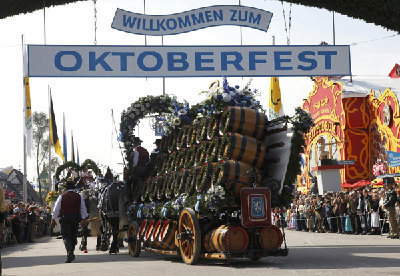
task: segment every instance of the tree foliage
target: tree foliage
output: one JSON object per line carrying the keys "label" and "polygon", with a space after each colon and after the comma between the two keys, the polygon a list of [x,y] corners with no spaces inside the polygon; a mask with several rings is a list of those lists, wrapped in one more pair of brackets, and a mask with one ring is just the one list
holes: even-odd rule
{"label": "tree foliage", "polygon": [[[46,114],[42,112],[33,112],[33,141],[35,164],[36,171],[38,184],[39,188],[39,196],[42,201],[42,188],[48,189],[48,183],[47,179],[43,179],[43,175],[48,173],[49,169],[49,122],[48,118]],[[57,157],[53,157],[51,161],[51,171],[55,172],[56,167],[59,165],[59,161]]]}

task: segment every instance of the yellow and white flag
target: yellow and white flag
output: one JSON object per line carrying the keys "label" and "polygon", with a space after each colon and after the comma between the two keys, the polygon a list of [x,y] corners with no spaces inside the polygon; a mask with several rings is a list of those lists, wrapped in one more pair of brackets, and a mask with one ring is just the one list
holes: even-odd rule
{"label": "yellow and white flag", "polygon": [[26,147],[27,145],[26,151],[28,156],[31,156],[32,149],[33,131],[32,117],[31,104],[30,92],[29,79],[28,75],[24,75],[24,86],[25,94],[24,92],[25,99],[24,112],[25,114],[24,119],[25,117],[24,131],[26,138]]}
{"label": "yellow and white flag", "polygon": [[280,89],[279,80],[277,77],[271,77],[270,89],[269,98],[269,118],[270,120],[284,115],[281,98],[281,93]]}

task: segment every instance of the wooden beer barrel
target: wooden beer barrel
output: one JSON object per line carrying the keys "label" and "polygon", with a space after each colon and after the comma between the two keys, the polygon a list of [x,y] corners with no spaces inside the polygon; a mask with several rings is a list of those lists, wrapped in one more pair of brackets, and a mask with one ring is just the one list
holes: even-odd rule
{"label": "wooden beer barrel", "polygon": [[148,221],[145,232],[143,237],[143,241],[147,244],[149,244],[151,241],[151,237],[154,227],[154,220],[149,220],[151,221]]}
{"label": "wooden beer barrel", "polygon": [[272,226],[264,227],[258,230],[259,232],[259,241],[261,246],[265,249],[279,249],[283,241],[283,237],[282,233],[278,227],[274,225],[270,225]]}
{"label": "wooden beer barrel", "polygon": [[168,220],[163,223],[163,224],[160,231],[159,238],[159,239],[162,249],[171,250],[172,250],[176,249],[175,240],[175,233],[177,229],[177,222],[172,220]]}
{"label": "wooden beer barrel", "polygon": [[143,220],[140,226],[137,234],[137,238],[138,240],[142,240],[144,236],[148,221],[147,220]]}
{"label": "wooden beer barrel", "polygon": [[212,235],[214,230],[208,232],[205,236],[203,240],[203,246],[206,252],[211,252],[209,253],[216,252],[216,250],[213,245],[212,241],[211,236]]}
{"label": "wooden beer barrel", "polygon": [[224,111],[221,117],[219,131],[221,136],[222,135],[227,132],[239,133],[244,135],[253,137],[260,140],[266,135],[268,118],[267,118],[266,114],[260,112],[254,109],[243,107],[235,107],[227,107]]}
{"label": "wooden beer barrel", "polygon": [[261,183],[261,174],[259,170],[253,167],[246,163],[238,161],[232,160],[225,161],[220,161],[217,166],[214,172],[212,180],[212,186],[223,186],[228,191],[232,191],[236,198],[239,199],[240,197],[240,192],[241,188],[246,187],[250,187],[254,183]]}
{"label": "wooden beer barrel", "polygon": [[220,160],[235,160],[244,162],[252,166],[260,169],[264,165],[265,161],[265,147],[263,143],[259,141],[252,137],[241,135],[237,133],[226,133],[222,139],[222,140],[218,156]]}
{"label": "wooden beer barrel", "polygon": [[154,248],[158,248],[162,245],[161,244],[159,240],[159,237],[163,223],[161,220],[159,220],[154,224],[153,229],[153,231],[151,237],[151,246]]}
{"label": "wooden beer barrel", "polygon": [[247,247],[249,242],[249,238],[247,233],[242,227],[238,227],[222,225],[216,229],[215,229],[210,232],[205,236],[203,244],[206,250],[213,250],[209,252],[243,252]]}

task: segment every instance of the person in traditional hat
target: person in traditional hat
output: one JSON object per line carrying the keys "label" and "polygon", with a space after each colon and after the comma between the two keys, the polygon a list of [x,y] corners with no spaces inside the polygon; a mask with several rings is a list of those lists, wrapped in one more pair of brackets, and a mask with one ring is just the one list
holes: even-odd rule
{"label": "person in traditional hat", "polygon": [[142,140],[138,138],[137,138],[134,143],[133,159],[132,168],[133,166],[135,176],[139,177],[139,178],[144,176],[146,171],[146,164],[150,161],[149,154],[147,150],[141,146]]}
{"label": "person in traditional hat", "polygon": [[52,220],[51,224],[54,228],[56,224],[56,218],[60,217],[61,234],[63,239],[64,244],[67,252],[67,258],[66,263],[71,263],[75,258],[74,252],[77,241],[77,236],[79,221],[84,228],[87,224],[87,219],[88,215],[84,200],[82,196],[74,191],[75,185],[74,181],[72,179],[68,179],[66,183],[66,187],[67,191],[60,195],[57,200],[52,215]]}
{"label": "person in traditional hat", "polygon": [[385,199],[383,203],[383,205],[386,210],[388,216],[390,227],[390,233],[387,238],[398,239],[399,237],[399,231],[397,222],[396,217],[396,211],[395,206],[397,199],[397,194],[394,188],[395,188],[395,182],[394,177],[386,177],[388,178],[384,178],[384,186],[387,190],[385,195]]}

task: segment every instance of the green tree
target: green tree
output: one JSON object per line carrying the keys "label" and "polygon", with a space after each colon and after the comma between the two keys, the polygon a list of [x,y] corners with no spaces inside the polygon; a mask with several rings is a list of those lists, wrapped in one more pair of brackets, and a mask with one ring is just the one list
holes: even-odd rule
{"label": "green tree", "polygon": [[[50,190],[47,179],[45,180],[42,176],[47,175],[49,166],[49,161],[48,163],[49,155],[49,120],[46,114],[42,112],[33,112],[33,140],[35,164],[36,171],[39,190],[39,196],[42,202],[44,197],[42,194],[43,186],[46,191]],[[51,171],[54,173],[59,164],[59,161],[57,157],[53,157],[51,161]]]}

